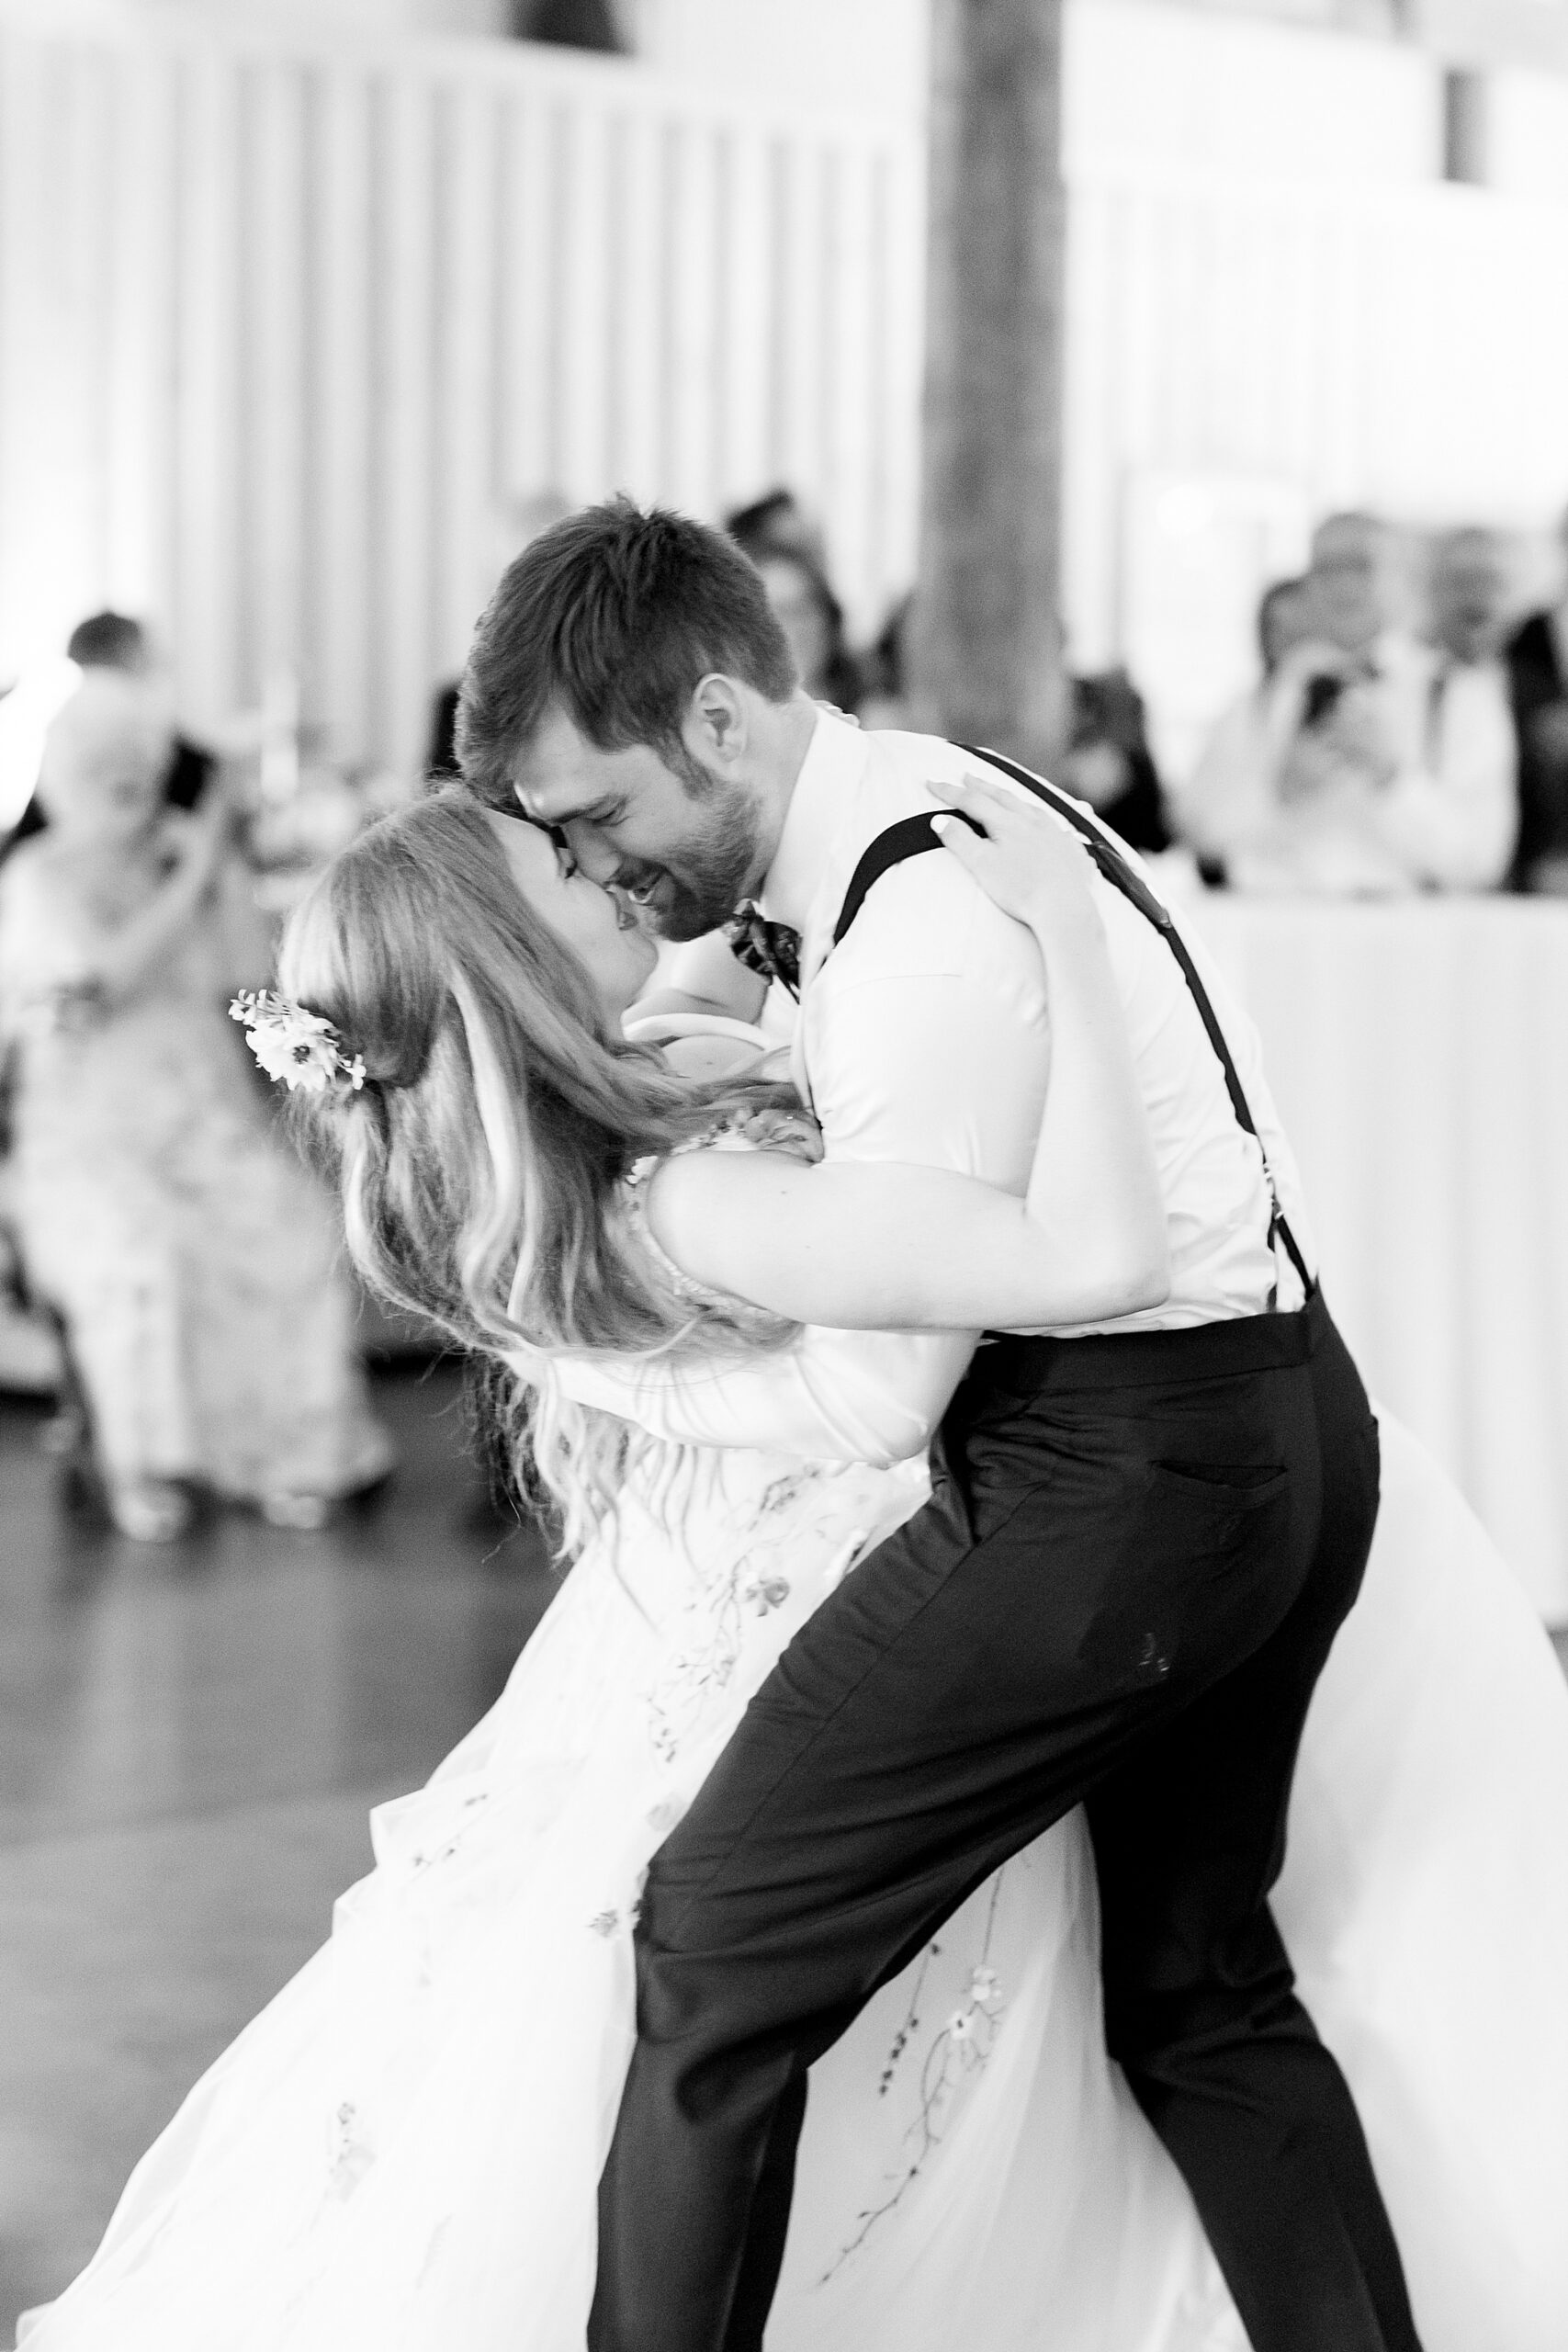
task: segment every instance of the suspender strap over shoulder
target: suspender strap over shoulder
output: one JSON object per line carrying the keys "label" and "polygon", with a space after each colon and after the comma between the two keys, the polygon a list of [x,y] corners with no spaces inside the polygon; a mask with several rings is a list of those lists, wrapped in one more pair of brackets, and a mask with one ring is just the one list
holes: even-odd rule
{"label": "suspender strap over shoulder", "polygon": [[[1080,836],[1103,876],[1161,933],[1177,962],[1220,1065],[1237,1125],[1258,1142],[1270,1204],[1269,1243],[1279,1238],[1309,1295],[1314,1284],[1281,1208],[1273,1175],[1224,1035],[1187,946],[1170,913],[1108,838],[1074,803],[1037,776],[992,751],[960,744],[958,748],[998,770],[1048,806]],[[941,846],[928,815],[919,814],[890,826],[869,845],[853,872],[832,936],[835,947],[843,939],[874,882],[898,862]]]}
{"label": "suspender strap over shoulder", "polygon": [[[872,887],[883,875],[909,857],[940,847],[940,838],[932,831],[930,815],[919,813],[894,823],[872,841],[855,867],[832,934],[832,945],[837,947],[853,922]],[[963,820],[976,831],[982,830],[966,817]]]}

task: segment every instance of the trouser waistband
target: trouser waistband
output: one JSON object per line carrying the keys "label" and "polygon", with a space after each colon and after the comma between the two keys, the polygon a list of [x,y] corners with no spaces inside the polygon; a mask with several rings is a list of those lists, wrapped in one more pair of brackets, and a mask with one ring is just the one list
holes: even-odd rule
{"label": "trouser waistband", "polygon": [[1110,1389],[1230,1377],[1305,1364],[1333,1324],[1320,1290],[1315,1284],[1302,1309],[1207,1323],[1175,1330],[1095,1334],[1072,1339],[1005,1335],[977,1349],[967,1377],[983,1387],[998,1387],[1022,1395],[1089,1388]]}

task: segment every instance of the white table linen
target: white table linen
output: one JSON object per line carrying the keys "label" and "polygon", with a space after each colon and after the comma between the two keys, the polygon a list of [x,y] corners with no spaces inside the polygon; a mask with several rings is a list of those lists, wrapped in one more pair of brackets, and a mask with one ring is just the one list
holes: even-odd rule
{"label": "white table linen", "polygon": [[1275,1101],[1298,1156],[1316,1230],[1325,1290],[1372,1391],[1419,1435],[1450,1470],[1550,1624],[1568,1624],[1568,904],[1506,898],[1331,903],[1199,894],[1180,898],[1260,1030]]}

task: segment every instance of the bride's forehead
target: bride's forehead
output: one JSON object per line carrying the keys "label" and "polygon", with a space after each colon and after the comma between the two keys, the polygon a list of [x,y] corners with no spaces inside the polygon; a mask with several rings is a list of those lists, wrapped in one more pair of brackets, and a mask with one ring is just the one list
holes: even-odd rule
{"label": "bride's forehead", "polygon": [[549,833],[540,825],[520,813],[514,817],[497,810],[486,809],[485,816],[514,876],[523,883],[544,879],[557,871],[556,847]]}

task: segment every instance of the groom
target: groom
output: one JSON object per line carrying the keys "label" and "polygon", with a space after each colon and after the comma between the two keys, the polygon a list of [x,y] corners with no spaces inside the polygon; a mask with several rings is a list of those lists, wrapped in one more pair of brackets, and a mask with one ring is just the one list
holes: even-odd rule
{"label": "groom", "polygon": [[[1100,835],[1100,903],[1167,1200],[1173,1283],[1168,1301],[1107,1329],[1035,1337],[807,1331],[793,1352],[713,1374],[574,1372],[574,1392],[668,1437],[881,1461],[933,1446],[931,1503],[861,1563],[795,1637],[649,1875],[637,1937],[639,2036],[603,2184],[593,2352],[758,2352],[783,2254],[808,2066],[996,1866],[1084,1801],[1100,1881],[1107,2043],[1190,2186],[1256,2352],[1416,2352],[1401,2267],[1348,2090],[1298,2001],[1267,1897],[1280,1870],[1295,1749],[1314,1681],[1362,1575],[1377,1509],[1376,1424],[1291,1227],[1303,1224],[1292,1163],[1258,1069],[1256,1044],[1143,881]],[[584,871],[643,906],[670,938],[705,934],[748,899],[801,936],[796,1080],[814,1106],[829,1156],[931,1163],[1023,1191],[1050,1061],[1048,1014],[1037,950],[952,858],[928,855],[933,778],[954,787],[977,757],[928,738],[863,734],[806,698],[754,571],[716,533],[621,501],[558,525],[512,565],[480,626],[463,685],[457,740],[466,779],[485,797],[559,830]]]}

